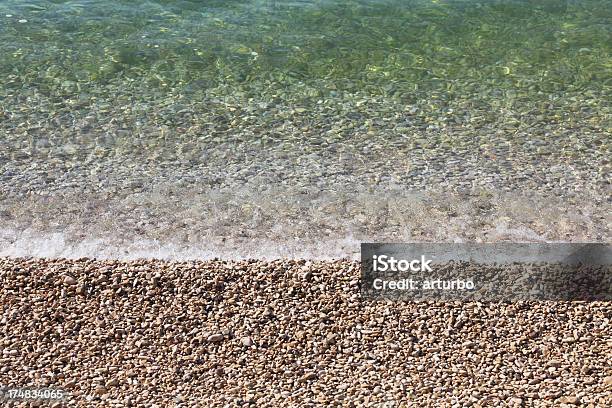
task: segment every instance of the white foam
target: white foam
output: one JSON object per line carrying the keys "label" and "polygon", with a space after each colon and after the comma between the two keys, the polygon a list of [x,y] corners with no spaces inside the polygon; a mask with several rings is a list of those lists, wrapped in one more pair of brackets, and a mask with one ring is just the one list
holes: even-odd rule
{"label": "white foam", "polygon": [[72,196],[49,198],[30,197],[21,201],[0,201],[0,256],[23,257],[120,259],[155,258],[171,260],[210,259],[273,259],[284,258],[321,260],[358,258],[361,242],[605,242],[609,235],[609,228],[599,220],[605,219],[606,207],[593,201],[572,204],[555,197],[519,197],[515,195],[493,195],[487,198],[446,194],[415,194],[406,192],[301,194],[288,190],[266,194],[251,192],[213,192],[198,194],[182,191],[174,196],[153,193],[127,195],[108,198]]}
{"label": "white foam", "polygon": [[4,229],[0,238],[0,256],[19,257],[64,258],[69,259],[88,258],[129,260],[147,258],[182,261],[195,259],[204,260],[217,258],[224,259],[260,259],[269,260],[282,258],[323,260],[342,259],[358,259],[360,246],[360,242],[349,236],[339,239],[320,241],[303,242],[299,240],[277,241],[258,239],[241,242],[204,242],[194,245],[180,245],[171,241],[165,242],[141,239],[131,241],[117,240],[110,238],[89,238],[76,241],[65,233],[41,233],[29,229],[22,232]]}

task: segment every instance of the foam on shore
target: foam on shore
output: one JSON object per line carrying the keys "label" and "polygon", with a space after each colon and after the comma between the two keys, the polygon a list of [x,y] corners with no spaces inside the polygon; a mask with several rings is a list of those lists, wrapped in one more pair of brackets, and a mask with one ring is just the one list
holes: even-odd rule
{"label": "foam on shore", "polygon": [[29,256],[42,257],[119,259],[154,258],[175,260],[198,259],[276,259],[280,258],[337,259],[356,259],[360,242],[494,242],[503,241],[526,242],[607,242],[609,238],[609,204],[597,197],[556,197],[507,193],[474,192],[469,194],[425,192],[380,191],[347,193],[337,192],[300,193],[289,188],[261,192],[248,190],[196,192],[177,188],[173,195],[156,191],[127,192],[113,195],[68,193],[51,196],[30,195],[15,199],[0,199],[0,256]]}

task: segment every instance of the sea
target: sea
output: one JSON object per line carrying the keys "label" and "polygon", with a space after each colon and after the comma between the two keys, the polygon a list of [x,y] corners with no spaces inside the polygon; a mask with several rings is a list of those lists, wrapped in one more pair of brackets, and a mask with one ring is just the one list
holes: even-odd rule
{"label": "sea", "polygon": [[0,0],[0,256],[197,259],[208,258],[357,258],[360,242],[610,241],[610,143],[612,136],[612,3],[608,0],[274,0],[153,1],[131,0],[32,1]]}

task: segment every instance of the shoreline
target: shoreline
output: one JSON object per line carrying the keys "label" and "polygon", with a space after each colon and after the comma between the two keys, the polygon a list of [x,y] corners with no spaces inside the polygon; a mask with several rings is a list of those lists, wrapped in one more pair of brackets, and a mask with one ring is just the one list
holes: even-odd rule
{"label": "shoreline", "polygon": [[327,260],[347,257],[355,259],[362,242],[610,242],[609,204],[604,195],[561,197],[533,193],[520,195],[499,192],[475,191],[468,194],[436,192],[405,192],[401,190],[361,191],[349,193],[315,192],[286,187],[267,191],[233,190],[194,191],[167,186],[155,192],[126,194],[108,197],[102,192],[92,195],[73,193],[51,197],[30,197],[0,200],[0,256],[25,256],[78,258],[83,256],[108,259],[163,258],[176,260],[221,258],[240,259],[310,258]]}
{"label": "shoreline", "polygon": [[142,260],[134,261],[54,260],[0,258],[0,277],[3,287],[2,365],[0,383],[11,386],[34,385],[67,389],[72,395],[69,406],[192,406],[199,403],[268,406],[283,403],[296,406],[355,404],[361,406],[438,406],[442,403],[482,405],[506,403],[510,406],[558,406],[574,404],[596,407],[609,405],[612,369],[606,362],[611,351],[607,318],[612,312],[612,302],[395,302],[361,299],[357,261],[195,261],[177,262]]}

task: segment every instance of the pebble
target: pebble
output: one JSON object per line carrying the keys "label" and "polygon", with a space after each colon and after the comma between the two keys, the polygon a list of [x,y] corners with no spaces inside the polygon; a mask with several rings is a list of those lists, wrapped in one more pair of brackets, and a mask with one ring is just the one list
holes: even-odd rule
{"label": "pebble", "polygon": [[215,334],[211,335],[208,337],[208,341],[214,343],[223,341],[224,337],[224,335],[219,333],[220,334]]}
{"label": "pebble", "polygon": [[312,380],[313,380],[318,377],[317,376],[316,374],[311,372],[304,375],[300,378],[300,382],[306,382]]}
{"label": "pebble", "polygon": [[63,280],[66,285],[74,285],[77,283],[76,279],[69,275],[65,275]]}
{"label": "pebble", "polygon": [[576,405],[579,404],[580,401],[578,397],[574,396],[566,396],[559,399],[559,401],[560,403]]}
{"label": "pebble", "polygon": [[515,406],[523,406],[523,401],[522,399],[517,397],[514,397],[509,400],[510,404],[510,405]]}
{"label": "pebble", "polygon": [[100,386],[98,387],[96,387],[95,392],[96,394],[101,395],[106,394],[108,391],[106,387]]}

